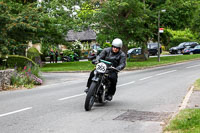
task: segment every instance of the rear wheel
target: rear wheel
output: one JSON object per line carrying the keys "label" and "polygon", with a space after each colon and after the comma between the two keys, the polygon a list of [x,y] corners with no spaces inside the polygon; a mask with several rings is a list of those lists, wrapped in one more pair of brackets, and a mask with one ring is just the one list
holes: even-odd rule
{"label": "rear wheel", "polygon": [[193,52],[190,52],[190,55],[193,55]]}
{"label": "rear wheel", "polygon": [[92,82],[90,86],[89,90],[86,97],[85,104],[85,110],[87,111],[91,110],[92,107],[94,103],[95,99],[95,93],[97,85],[97,83],[96,82]]}

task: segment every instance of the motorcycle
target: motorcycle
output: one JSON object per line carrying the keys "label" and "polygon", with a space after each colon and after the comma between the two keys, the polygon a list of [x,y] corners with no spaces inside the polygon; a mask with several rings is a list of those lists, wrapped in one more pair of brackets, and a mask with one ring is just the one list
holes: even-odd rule
{"label": "motorcycle", "polygon": [[94,78],[93,76],[92,81],[87,93],[87,95],[85,101],[85,110],[87,111],[91,110],[92,107],[95,102],[98,103],[105,103],[107,101],[106,98],[108,90],[111,84],[110,80],[108,80],[109,76],[109,72],[112,71],[119,71],[116,68],[112,67],[112,63],[108,61],[103,60],[99,60],[101,61],[96,65],[96,70],[94,72]]}
{"label": "motorcycle", "polygon": [[74,53],[75,54],[71,54],[67,56],[63,56],[62,59],[63,62],[68,62],[79,61],[79,57],[78,54]]}

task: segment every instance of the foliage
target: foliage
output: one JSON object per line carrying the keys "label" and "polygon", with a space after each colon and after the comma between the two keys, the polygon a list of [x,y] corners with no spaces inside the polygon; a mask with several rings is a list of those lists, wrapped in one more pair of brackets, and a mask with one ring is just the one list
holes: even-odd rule
{"label": "foliage", "polygon": [[195,18],[194,13],[199,7],[199,0],[176,0],[178,1],[172,0],[167,0],[165,4],[164,4],[162,8],[167,10],[166,11],[166,12],[162,14],[161,15],[161,25],[163,25],[174,30],[184,30],[186,28],[190,28],[193,20]]}
{"label": "foliage", "polygon": [[199,90],[200,92],[200,79],[197,79],[194,84],[194,90]]}
{"label": "foliage", "polygon": [[68,49],[72,51],[74,52],[72,53],[75,53],[79,55],[80,57],[81,53],[81,46],[82,46],[80,41],[75,41],[74,43],[68,46]]}
{"label": "foliage", "polygon": [[37,66],[33,66],[27,65],[26,67],[25,65],[22,71],[18,71],[16,68],[11,78],[11,85],[18,87],[26,87],[28,88],[33,86],[34,85],[40,85],[42,84],[42,80],[39,78],[37,77],[41,76],[39,74],[39,67]]}
{"label": "foliage", "polygon": [[[44,0],[40,3],[36,0],[22,0],[18,1],[8,0],[1,0],[0,5],[0,51],[1,53],[4,45],[7,49],[8,47],[9,54],[25,55],[25,50],[29,41],[35,42],[39,42],[43,44],[49,45],[53,45],[64,44],[68,45],[65,39],[65,37],[69,29],[73,29],[73,27],[77,27],[80,23],[76,21],[75,17],[72,14],[74,13],[73,8],[75,4],[79,4],[81,2],[78,0],[72,0],[68,1],[64,0],[55,0],[47,1],[49,0]],[[7,53],[2,53],[7,55]]]}
{"label": "foliage", "polygon": [[199,3],[199,7],[198,5],[199,9],[195,12],[192,24],[192,30],[198,34],[199,42],[200,40],[200,1]]}
{"label": "foliage", "polygon": [[22,4],[21,2],[17,2],[10,0],[3,0],[0,4],[0,15],[1,13],[0,20],[0,48],[0,52],[2,51],[1,47],[5,46],[9,49],[9,54],[12,54],[25,55],[25,50],[29,41],[33,40],[38,38],[38,33],[42,32],[44,23],[41,22],[42,14],[42,9],[37,7],[37,4],[33,3],[27,4]]}
{"label": "foliage", "polygon": [[63,55],[66,56],[73,55],[75,53],[71,50],[67,49],[63,51]]}
{"label": "foliage", "polygon": [[40,54],[38,50],[36,48],[32,47],[33,48],[29,48],[27,52],[27,57],[29,58],[39,65],[41,65],[41,59]]}
{"label": "foliage", "polygon": [[151,28],[148,22],[149,18],[148,14],[150,13],[148,9],[144,10],[144,4],[138,0],[131,0],[133,1],[125,0],[109,0],[102,4],[100,9],[96,11],[95,15],[94,16],[94,20],[97,24],[95,26],[99,29],[98,40],[104,40],[104,42],[107,40],[111,42],[115,37],[121,38],[124,42],[125,46],[127,46],[130,41],[140,42],[145,43],[149,37],[152,33]]}
{"label": "foliage", "polygon": [[14,55],[9,55],[7,59],[7,63],[6,61],[7,65],[7,67],[11,68],[15,68],[16,67],[20,69],[23,69],[25,65],[26,66],[28,64],[30,64],[32,66],[37,66],[37,64],[30,59],[26,57],[22,56]]}
{"label": "foliage", "polygon": [[172,131],[184,133],[190,133],[188,132],[193,133],[191,132],[196,133],[200,131],[200,109],[184,109],[186,110],[181,110],[181,111],[170,123],[170,125],[165,128],[165,131]]}
{"label": "foliage", "polygon": [[169,41],[168,48],[175,46],[176,46],[181,43],[184,42],[193,41],[197,41],[197,36],[194,35],[189,29],[185,29],[184,31],[179,30],[175,31],[170,29],[167,29],[165,30],[171,34],[171,38],[170,36]]}
{"label": "foliage", "polygon": [[111,47],[112,45],[110,43],[107,42],[102,44],[104,45],[100,47],[104,48]]}

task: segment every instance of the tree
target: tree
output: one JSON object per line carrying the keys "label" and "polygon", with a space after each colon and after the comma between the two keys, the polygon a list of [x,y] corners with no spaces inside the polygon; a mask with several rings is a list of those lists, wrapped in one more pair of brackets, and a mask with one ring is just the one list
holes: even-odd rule
{"label": "tree", "polygon": [[191,25],[194,18],[194,13],[199,7],[199,0],[177,0],[179,1],[171,0],[167,0],[165,4],[163,5],[163,9],[166,9],[166,12],[162,14],[161,20],[161,24],[162,24],[174,30],[184,30],[186,28],[191,28]]}
{"label": "tree", "polygon": [[1,14],[0,19],[1,20],[0,27],[0,46],[1,48],[6,47],[11,54],[24,54],[23,52],[24,50],[27,46],[28,42],[38,37],[37,33],[43,30],[42,28],[43,24],[40,20],[42,15],[41,8],[37,8],[37,7],[38,6],[33,3],[24,5],[20,2],[14,2],[10,0],[5,1],[7,2],[0,2],[0,10]]}
{"label": "tree", "polygon": [[145,44],[148,40],[152,33],[150,23],[148,23],[149,18],[148,14],[151,12],[148,9],[144,10],[144,3],[138,0],[106,0],[108,1],[102,3],[99,8],[95,13],[93,19],[94,23],[93,27],[97,29],[99,32],[98,36],[98,40],[106,41],[110,41],[111,42],[115,37],[121,38],[124,42],[125,46],[125,50],[127,50],[128,43],[132,41],[142,44]]}
{"label": "tree", "polygon": [[15,0],[17,1],[9,0],[3,0],[3,2],[0,2],[0,14],[1,12],[0,21],[1,19],[0,26],[0,52],[3,48],[9,50],[11,54],[20,54],[24,55],[25,49],[29,41],[36,42],[40,42],[47,45],[52,44],[50,45],[66,44],[65,37],[69,29],[73,29],[74,25],[76,25],[76,20],[73,15],[73,6],[81,2],[77,0],[65,1],[67,0],[50,0],[52,1],[46,0],[42,1],[42,3],[39,3],[35,0]]}

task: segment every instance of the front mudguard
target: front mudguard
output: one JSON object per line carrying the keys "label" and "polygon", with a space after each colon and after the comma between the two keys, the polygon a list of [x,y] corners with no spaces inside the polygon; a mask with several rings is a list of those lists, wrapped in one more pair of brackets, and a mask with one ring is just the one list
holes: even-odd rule
{"label": "front mudguard", "polygon": [[92,81],[98,82],[100,78],[96,76],[95,75],[92,79]]}

